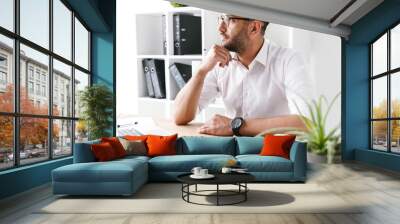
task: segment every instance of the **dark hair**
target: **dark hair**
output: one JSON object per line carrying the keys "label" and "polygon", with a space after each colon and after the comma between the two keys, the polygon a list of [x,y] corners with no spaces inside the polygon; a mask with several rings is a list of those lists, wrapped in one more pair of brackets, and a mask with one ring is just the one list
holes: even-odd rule
{"label": "dark hair", "polygon": [[264,35],[267,27],[269,23],[269,22],[262,21],[263,23],[262,27],[261,28],[261,34]]}

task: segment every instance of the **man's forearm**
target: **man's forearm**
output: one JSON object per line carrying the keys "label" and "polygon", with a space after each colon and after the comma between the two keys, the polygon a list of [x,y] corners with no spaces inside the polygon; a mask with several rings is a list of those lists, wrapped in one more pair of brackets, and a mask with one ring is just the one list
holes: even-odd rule
{"label": "man's forearm", "polygon": [[201,70],[199,70],[196,75],[192,77],[182,90],[177,94],[175,101],[175,106],[174,119],[176,124],[181,125],[186,124],[193,120],[196,115],[198,104],[199,98],[202,90],[205,77],[207,73]]}
{"label": "man's forearm", "polygon": [[289,127],[298,128],[304,130],[306,130],[306,128],[300,117],[297,115],[286,115],[284,116],[280,116],[268,118],[266,118],[246,119],[244,124],[240,129],[240,134],[244,136],[254,136],[268,129],[274,128],[285,127]]}

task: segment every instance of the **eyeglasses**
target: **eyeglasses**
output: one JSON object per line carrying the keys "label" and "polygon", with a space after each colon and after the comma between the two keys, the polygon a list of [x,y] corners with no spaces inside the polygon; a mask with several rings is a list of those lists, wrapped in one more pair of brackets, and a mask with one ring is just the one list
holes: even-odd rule
{"label": "eyeglasses", "polygon": [[236,20],[244,20],[249,21],[254,20],[249,18],[238,17],[226,15],[222,15],[218,17],[218,23],[220,26],[223,22],[226,26],[229,26],[231,20],[235,19]]}

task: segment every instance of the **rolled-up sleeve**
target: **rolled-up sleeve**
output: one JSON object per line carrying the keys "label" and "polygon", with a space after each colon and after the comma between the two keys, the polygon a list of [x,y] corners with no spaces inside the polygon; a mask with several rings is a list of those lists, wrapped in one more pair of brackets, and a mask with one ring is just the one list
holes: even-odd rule
{"label": "rolled-up sleeve", "polygon": [[217,78],[218,73],[217,68],[213,68],[207,75],[204,81],[203,87],[200,95],[197,113],[198,113],[208,106],[209,104],[214,103],[216,98],[220,95],[218,85],[218,76]]}
{"label": "rolled-up sleeve", "polygon": [[309,115],[307,104],[311,102],[314,98],[315,89],[306,64],[304,58],[298,53],[294,53],[288,60],[285,69],[285,73],[284,82],[289,109],[291,114],[295,114],[307,116]]}

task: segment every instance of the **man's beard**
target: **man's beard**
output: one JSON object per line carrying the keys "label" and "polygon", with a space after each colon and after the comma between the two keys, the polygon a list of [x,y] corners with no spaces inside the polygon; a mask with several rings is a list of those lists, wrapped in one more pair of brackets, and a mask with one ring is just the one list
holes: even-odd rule
{"label": "man's beard", "polygon": [[230,51],[234,52],[239,53],[243,52],[245,50],[247,41],[247,37],[245,31],[246,30],[242,30],[228,42],[223,44],[223,47]]}

